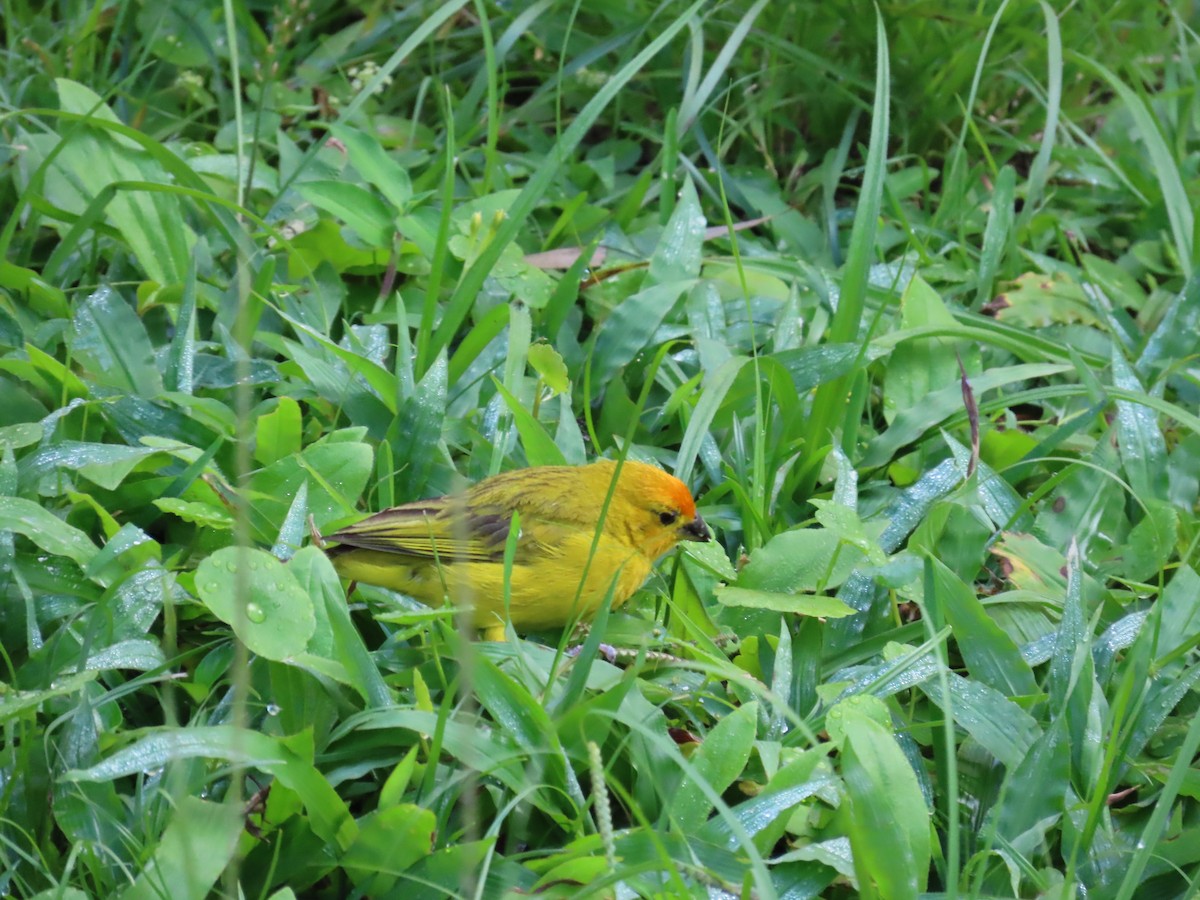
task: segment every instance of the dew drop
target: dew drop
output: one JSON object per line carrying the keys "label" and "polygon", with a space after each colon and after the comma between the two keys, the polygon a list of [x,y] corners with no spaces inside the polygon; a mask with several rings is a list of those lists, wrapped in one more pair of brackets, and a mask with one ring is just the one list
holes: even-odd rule
{"label": "dew drop", "polygon": [[265,612],[259,604],[251,602],[246,605],[246,615],[249,620],[256,624],[264,623],[266,616]]}
{"label": "dew drop", "polygon": [[268,716],[278,716],[282,708],[278,705],[274,703],[270,703],[264,708]]}

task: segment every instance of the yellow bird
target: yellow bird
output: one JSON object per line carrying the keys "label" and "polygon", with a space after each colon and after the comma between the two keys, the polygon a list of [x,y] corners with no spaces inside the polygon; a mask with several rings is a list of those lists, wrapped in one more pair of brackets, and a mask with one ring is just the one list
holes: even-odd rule
{"label": "yellow bird", "polygon": [[[518,631],[563,627],[576,619],[590,620],[611,589],[612,607],[620,606],[643,584],[656,560],[682,540],[709,541],[710,533],[687,487],[675,477],[651,465],[625,460],[618,475],[615,461],[602,460],[589,465],[534,467],[491,476],[460,494],[409,503],[379,513],[330,535],[328,554],[342,577],[394,589],[433,606],[448,602],[473,608],[473,623],[491,640],[504,640],[504,552],[514,512],[518,513],[516,552],[510,575],[508,618]],[[602,525],[599,516],[615,475],[618,481]],[[594,557],[590,553],[599,528]]]}

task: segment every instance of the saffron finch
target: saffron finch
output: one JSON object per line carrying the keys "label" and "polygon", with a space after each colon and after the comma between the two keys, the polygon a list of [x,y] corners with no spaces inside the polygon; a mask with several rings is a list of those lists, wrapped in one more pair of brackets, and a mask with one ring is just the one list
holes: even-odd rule
{"label": "saffron finch", "polygon": [[[460,494],[409,503],[380,512],[327,537],[338,545],[326,550],[341,576],[393,589],[434,606],[448,601],[473,608],[473,622],[489,640],[505,639],[504,554],[514,512],[518,513],[516,550],[509,578],[508,618],[518,631],[563,627],[577,618],[590,619],[610,592],[613,608],[625,602],[645,581],[655,561],[682,540],[709,541],[710,533],[687,487],[675,477],[651,465],[625,460],[618,474],[615,461],[603,460],[588,465],[532,467],[491,476]],[[615,475],[618,479],[602,524],[599,517]]]}

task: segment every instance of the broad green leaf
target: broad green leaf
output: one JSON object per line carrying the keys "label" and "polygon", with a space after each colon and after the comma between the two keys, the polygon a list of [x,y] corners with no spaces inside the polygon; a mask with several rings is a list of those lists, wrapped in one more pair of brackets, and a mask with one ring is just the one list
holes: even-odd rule
{"label": "broad green leaf", "polygon": [[38,422],[26,422],[0,427],[0,447],[4,447],[8,451],[19,449],[36,443],[42,439],[43,433],[43,425]]}
{"label": "broad green leaf", "polygon": [[592,376],[593,383],[606,384],[625,366],[650,345],[653,335],[684,294],[695,282],[669,282],[647,287],[627,298],[598,326],[593,353]]}
{"label": "broad green leaf", "polygon": [[403,896],[408,900],[443,900],[448,897],[460,897],[464,879],[464,873],[479,872],[485,859],[489,858],[497,839],[493,836],[479,841],[457,843],[451,846],[443,847],[422,858],[407,871],[403,886]]}
{"label": "broad green leaf", "polygon": [[1186,695],[1200,682],[1200,665],[1192,664],[1171,680],[1160,679],[1151,682],[1145,691],[1144,699],[1124,750],[1128,758],[1138,758],[1143,752],[1147,744],[1162,728],[1167,719]]}
{"label": "broad green leaf", "polygon": [[1076,547],[1072,546],[1067,556],[1066,575],[1066,588],[1061,619],[1055,641],[1055,652],[1051,660],[1048,682],[1051,708],[1057,716],[1063,712],[1069,699],[1081,686],[1079,679],[1081,662],[1090,663],[1090,651],[1091,635],[1088,629],[1087,616],[1082,597],[1080,559]]}
{"label": "broad green leaf", "polygon": [[[11,262],[0,260],[0,286],[30,297],[32,310],[49,317],[68,318],[70,314],[70,307],[65,293],[59,288],[50,284],[41,277],[41,273],[35,270],[16,265]],[[14,347],[20,346],[23,340],[19,333],[19,327],[15,321],[9,321],[5,312],[5,323],[0,331],[5,342]]]}
{"label": "broad green leaf", "polygon": [[[784,791],[804,786],[814,794],[826,794],[837,781],[826,758],[831,745],[825,744],[808,750],[782,764],[780,768],[770,775],[768,783],[754,799],[762,800]],[[787,831],[791,816],[781,816],[768,826],[755,834],[755,842],[761,853],[770,853]],[[771,744],[761,741],[756,744],[760,758],[766,758],[765,750]],[[705,829],[706,833],[717,830],[720,819],[711,820]],[[741,808],[740,804],[734,810],[736,815]]]}
{"label": "broad green leaf", "polygon": [[63,468],[76,471],[105,490],[115,490],[138,465],[166,448],[131,447],[119,444],[108,444],[73,441],[63,441],[50,445],[36,454],[26,463],[25,470],[29,478],[53,468]]}
{"label": "broad green leaf", "polygon": [[83,891],[73,887],[65,887],[60,885],[56,887],[48,889],[32,896],[29,900],[91,900],[91,896]]}
{"label": "broad green leaf", "polygon": [[581,428],[575,413],[571,406],[569,395],[565,394],[559,396],[559,410],[558,421],[554,441],[567,463],[571,465],[584,465],[587,460],[587,455]]}
{"label": "broad green leaf", "polygon": [[[969,734],[985,750],[1010,769],[1020,764],[1042,733],[1037,721],[1014,702],[984,683],[950,672],[948,676],[951,702],[949,708],[953,713],[955,725]],[[940,679],[932,678],[920,683],[919,688],[945,712],[947,708],[942,696]]]}
{"label": "broad green leaf", "polygon": [[703,542],[688,542],[682,545],[681,550],[685,557],[695,561],[724,581],[731,582],[738,579],[739,573],[734,568],[720,543],[716,541]]}
{"label": "broad green leaf", "polygon": [[1033,533],[1050,546],[1065,554],[1072,541],[1076,542],[1083,553],[1099,555],[1112,547],[1112,538],[1122,532],[1126,517],[1123,507],[1124,493],[1118,481],[1110,474],[1118,471],[1117,452],[1109,441],[1100,442],[1086,461],[1069,466],[1054,491],[1043,501],[1035,519]]}
{"label": "broad green leaf", "polygon": [[579,886],[587,886],[612,872],[610,861],[603,855],[569,859],[545,871],[534,886],[534,893],[544,893],[556,886],[568,885]]}
{"label": "broad green leaf", "polygon": [[848,717],[856,716],[869,718],[882,728],[890,728],[892,720],[886,704],[877,696],[870,694],[852,694],[842,698],[828,711],[825,724],[831,741],[837,746],[841,746],[847,738],[845,723]]}
{"label": "broad green leaf", "polygon": [[912,767],[890,730],[860,711],[851,709],[843,716],[842,725],[845,735],[841,765],[849,804],[847,809],[848,829],[855,860],[855,870],[859,880],[872,882],[879,896],[888,900],[915,900],[925,889],[931,860],[930,815]]}
{"label": "broad green leaf", "polygon": [[373,248],[390,248],[395,234],[394,213],[370,191],[356,185],[338,181],[312,180],[296,185],[301,195],[315,206],[339,219],[356,232],[363,242]]}
{"label": "broad green leaf", "polygon": [[[997,473],[995,467],[979,459],[976,464],[977,494],[984,511],[994,526],[999,528],[1010,527],[1017,530],[1028,530],[1032,525],[1032,517],[1023,507],[1022,498],[1012,485]],[[971,451],[948,435],[943,434],[964,477],[969,469]],[[992,435],[1013,433],[990,431]],[[1021,455],[1032,446],[1032,442],[1021,451]]]}
{"label": "broad green leaf", "polygon": [[255,474],[250,483],[253,499],[251,522],[265,542],[274,542],[303,482],[308,482],[308,507],[318,528],[353,511],[355,502],[366,486],[372,472],[372,451],[370,446],[360,440],[361,431],[346,429],[328,434],[299,453],[283,458]]}
{"label": "broad green leaf", "polygon": [[508,737],[532,759],[540,760],[544,768],[542,777],[555,792],[545,791],[547,804],[555,803],[563,792],[581,806],[585,802],[582,791],[559,743],[557,732],[547,713],[539,701],[486,657],[481,657],[476,664],[474,687],[480,702]]}
{"label": "broad green leaf", "polygon": [[86,566],[99,551],[86,534],[67,524],[42,506],[27,499],[3,495],[0,499],[0,532],[12,532],[23,535],[48,553],[69,558],[81,566]]}
{"label": "broad green leaf", "polygon": [[1161,659],[1181,647],[1194,642],[1200,635],[1200,605],[1195,601],[1200,595],[1200,577],[1191,566],[1186,564],[1180,566],[1163,592],[1157,604],[1160,608],[1161,627],[1156,636],[1154,653],[1156,658]]}
{"label": "broad green leaf", "polygon": [[[955,461],[945,460],[908,487],[879,513],[878,517],[888,523],[879,537],[879,544],[886,553],[894,552],[926,516],[935,504],[961,484],[962,476]],[[880,599],[883,591],[870,575],[855,570],[838,591],[837,597],[860,614],[852,616],[830,623],[823,631],[823,642],[827,649],[844,649],[859,641],[866,628],[883,613]]]}
{"label": "broad green leaf", "polygon": [[419,749],[419,745],[414,745],[400,762],[396,764],[384,783],[379,794],[379,809],[386,809],[398,805],[405,794],[416,769],[416,758]]}
{"label": "broad green leaf", "polygon": [[507,735],[511,736],[518,745],[530,752],[535,752],[557,742],[553,726],[545,710],[531,695],[487,658],[480,658],[481,669],[476,687],[480,701]]}
{"label": "broad green leaf", "polygon": [[121,641],[90,655],[83,666],[85,670],[101,671],[119,669],[142,671],[152,670],[164,665],[167,660],[157,642],[137,638]]}
{"label": "broad green leaf", "polygon": [[[855,509],[840,502],[814,499],[810,501],[816,509],[816,519],[824,528],[837,536],[839,540],[861,551],[871,565],[880,566],[887,562],[887,558],[878,542],[877,536],[870,533]],[[875,532],[882,532],[883,528],[876,522]]]}
{"label": "broad green leaf", "polygon": [[528,759],[527,752],[516,746],[511,736],[505,732],[475,722],[454,717],[439,720],[438,712],[390,705],[382,708],[369,710],[346,719],[335,733],[334,738],[358,731],[394,730],[409,731],[424,735],[442,734],[443,750],[460,764],[480,772],[487,772],[513,791],[523,791],[526,786],[524,766]]}
{"label": "broad green leaf", "polygon": [[187,501],[177,498],[156,498],[151,501],[158,509],[176,516],[188,522],[217,530],[232,530],[234,526],[234,518],[225,508],[195,501]]}
{"label": "broad green leaf", "polygon": [[491,276],[496,282],[530,309],[541,310],[547,306],[554,293],[555,283],[543,270],[525,262],[523,255],[515,245],[511,245],[497,262]]}
{"label": "broad green leaf", "polygon": [[1138,582],[1153,581],[1167,566],[1171,558],[1176,552],[1181,519],[1178,508],[1163,501],[1145,496],[1146,513],[1131,530],[1125,541],[1113,549],[1107,559],[1097,560],[1097,570],[1121,579]]}
{"label": "broad green leaf", "polygon": [[807,528],[786,531],[772,537],[766,544],[752,552],[749,560],[736,575],[736,587],[777,593],[812,592],[840,586],[856,566],[864,561],[863,553],[855,548],[843,545],[840,536],[826,529]]}
{"label": "broad green leaf", "polygon": [[838,618],[854,614],[855,610],[836,598],[819,595],[788,594],[743,588],[738,586],[724,586],[718,588],[716,592],[717,599],[726,606],[742,607],[826,618]]}
{"label": "broad green leaf", "polygon": [[700,273],[701,255],[706,222],[700,206],[694,183],[689,179],[684,182],[679,199],[650,260],[649,273],[649,283],[654,286],[696,279]]}
{"label": "broad green leaf", "polygon": [[1058,719],[1038,740],[1019,764],[1010,770],[1000,788],[999,801],[989,812],[989,823],[1001,838],[1013,844],[1018,852],[1029,854],[1042,845],[1046,833],[1062,815],[1070,786],[1070,749],[1064,738],[1065,719]]}
{"label": "broad green leaf", "polygon": [[163,390],[162,378],[156,365],[152,346],[144,326],[132,307],[110,288],[102,287],[76,307],[69,338],[73,354],[82,364],[95,382],[146,398],[157,397]]}
{"label": "broad green leaf", "polygon": [[549,344],[539,341],[530,345],[527,354],[528,362],[544,383],[556,394],[564,394],[570,390],[570,380],[568,368],[561,355]]}
{"label": "broad green leaf", "polygon": [[[992,553],[1003,562],[1008,580],[1014,587],[1045,599],[1052,599],[1059,605],[1066,588],[1066,555],[1054,548],[1049,547],[1033,535],[1017,533],[1004,533],[992,548]],[[1085,575],[1084,580],[1085,604],[1089,609],[1103,600],[1104,587]]]}
{"label": "broad green leaf", "polygon": [[294,453],[298,453],[301,448],[301,415],[299,404],[289,396],[279,397],[278,407],[270,413],[258,417],[255,428],[256,440],[254,452],[255,459],[264,465],[269,465]]}
{"label": "broad green leaf", "polygon": [[[714,792],[721,794],[742,774],[750,755],[757,729],[758,703],[748,703],[726,714],[704,738],[699,748],[689,759],[696,771],[695,777],[703,779]],[[691,775],[686,775],[674,794],[669,807],[669,818],[685,833],[692,833],[707,820],[713,809],[711,801],[697,786]]]}
{"label": "broad green leaf", "polygon": [[312,829],[320,838],[342,850],[352,844],[357,828],[348,809],[325,777],[312,764],[312,736],[298,735],[283,739],[231,726],[198,726],[158,729],[88,769],[68,771],[64,777],[68,780],[87,782],[103,782],[164,767],[173,762],[190,759],[212,759],[252,766],[272,774],[301,797],[308,812]]}
{"label": "broad green leaf", "polygon": [[[231,626],[251,651],[268,659],[285,662],[305,650],[316,626],[312,599],[296,580],[291,570],[273,556],[257,549],[230,547],[218,551],[204,560],[196,570],[196,586],[202,600],[217,617]],[[242,601],[243,590],[245,607],[239,611],[237,604]]]}
{"label": "broad green leaf", "polygon": [[890,350],[869,346],[865,352],[855,344],[833,343],[786,350],[773,354],[772,358],[783,366],[791,377],[797,392],[803,395],[820,385],[845,375],[855,370],[861,362],[870,362],[887,354]]}
{"label": "broad green leaf", "polygon": [[1039,691],[1032,672],[1012,640],[989,616],[973,590],[937,559],[932,559],[934,596],[925,600],[944,617],[946,623],[951,626],[955,641],[971,676],[1006,696],[1031,696]]}
{"label": "broad green leaf", "polygon": [[373,896],[384,895],[393,888],[401,874],[434,850],[437,830],[437,819],[433,812],[412,804],[402,804],[370,813],[358,820],[359,834],[340,860],[351,878],[360,889]]}
{"label": "broad green leaf", "polygon": [[[395,413],[397,397],[408,393],[399,385],[396,377],[379,363],[351,349],[341,346],[300,319],[282,313],[282,318],[303,334],[312,339],[312,343],[325,350],[330,355],[341,361],[351,372],[360,377],[371,388],[373,393],[389,412]],[[332,370],[331,361],[317,354],[305,351],[302,364],[309,364],[309,360]],[[345,385],[334,394],[338,397],[345,397]],[[294,354],[298,345],[286,344]]]}
{"label": "broad green leaf", "polygon": [[[806,781],[761,794],[738,804],[732,810],[734,820],[751,836],[758,835],[799,804],[818,793],[828,793],[837,789],[837,780],[832,774],[818,772]],[[732,850],[738,847],[739,839],[724,816],[717,816],[710,819],[701,829],[700,836],[706,842]]]}
{"label": "broad green leaf", "polygon": [[120,900],[159,900],[164,894],[179,900],[202,900],[209,895],[221,874],[232,860],[245,823],[240,810],[227,803],[213,803],[193,797],[183,797],[170,822],[155,848],[152,857],[145,863],[133,884],[119,894]]}
{"label": "broad green leaf", "polygon": [[553,465],[565,465],[566,461],[561,451],[540,422],[498,381],[494,379],[494,384],[512,415],[524,448],[529,466]]}
{"label": "broad green leaf", "polygon": [[[906,341],[897,346],[889,358],[884,381],[883,414],[890,424],[899,411],[911,408],[932,392],[959,382],[957,343],[953,339],[944,337],[928,337]],[[925,327],[955,328],[956,321],[932,287],[920,275],[911,279],[901,298],[901,313],[899,327],[905,329]]]}
{"label": "broad green leaf", "polygon": [[389,156],[375,136],[341,123],[335,123],[330,128],[330,133],[346,148],[351,164],[366,181],[380,191],[396,211],[403,210],[411,199],[413,191],[409,174],[396,160]]}
{"label": "broad green leaf", "polygon": [[448,386],[448,365],[445,355],[440,355],[417,384],[414,394],[406,399],[401,406],[393,446],[396,463],[398,467],[396,495],[403,501],[420,498],[427,483],[436,457],[436,448],[440,441],[446,417]]}
{"label": "broad green leaf", "polygon": [[0,496],[10,496],[16,493],[19,479],[16,459],[11,445],[0,443],[3,451],[0,455]]}
{"label": "broad green leaf", "polygon": [[1095,327],[1102,326],[1102,318],[1093,308],[1092,302],[1077,281],[1065,272],[1057,271],[1049,275],[1038,272],[1027,272],[1019,277],[992,302],[999,322],[1033,330],[1051,325],[1078,323]]}
{"label": "broad green leaf", "polygon": [[[180,199],[169,192],[124,186],[122,182],[149,182],[169,186],[172,180],[159,161],[133,140],[101,127],[63,127],[66,145],[50,165],[44,185],[54,204],[77,215],[96,214],[116,227],[150,280],[163,285],[183,283],[188,275],[195,236],[188,228]],[[119,121],[97,93],[75,81],[59,78],[55,82],[62,110],[113,124]],[[68,248],[65,244],[58,249],[60,254]],[[50,148],[39,140],[38,145]]]}

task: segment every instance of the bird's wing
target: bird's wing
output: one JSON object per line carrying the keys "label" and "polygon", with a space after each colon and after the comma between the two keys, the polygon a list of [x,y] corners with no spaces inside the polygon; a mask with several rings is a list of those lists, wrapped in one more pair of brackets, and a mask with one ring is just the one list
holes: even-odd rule
{"label": "bird's wing", "polygon": [[412,503],[386,510],[328,536],[329,540],[345,546],[441,561],[497,562],[503,560],[505,543],[511,526],[511,512],[495,506],[467,507],[460,496]]}

